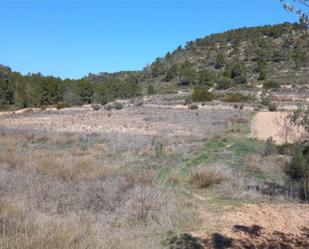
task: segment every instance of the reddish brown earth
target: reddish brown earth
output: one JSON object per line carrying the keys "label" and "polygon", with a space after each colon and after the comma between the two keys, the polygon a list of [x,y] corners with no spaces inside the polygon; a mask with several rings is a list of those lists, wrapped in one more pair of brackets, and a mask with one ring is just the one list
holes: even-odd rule
{"label": "reddish brown earth", "polygon": [[187,235],[183,235],[183,240],[187,240],[184,248],[207,248],[222,249],[226,248],[245,249],[309,249],[309,205],[301,204],[268,204],[264,203],[262,204],[247,204],[239,209],[227,211],[221,216],[217,222],[220,226],[224,226],[219,233],[214,233],[204,232],[211,226],[214,221],[207,215],[202,225],[201,231],[197,231]]}

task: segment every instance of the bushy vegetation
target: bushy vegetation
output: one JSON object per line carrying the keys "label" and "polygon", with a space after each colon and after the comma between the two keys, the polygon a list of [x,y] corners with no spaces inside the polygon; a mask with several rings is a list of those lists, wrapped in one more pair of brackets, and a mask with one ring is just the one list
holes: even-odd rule
{"label": "bushy vegetation", "polygon": [[301,186],[301,191],[300,195],[303,196],[304,200],[308,202],[309,200],[309,152],[308,145],[306,146],[302,144],[295,144],[292,151],[292,160],[288,167],[286,171],[289,176],[295,181],[301,181],[302,185]]}
{"label": "bushy vegetation", "polygon": [[156,91],[153,85],[149,85],[147,90],[147,94],[150,95],[155,95],[156,93]]}
{"label": "bushy vegetation", "polygon": [[263,83],[263,87],[267,89],[276,89],[280,88],[280,83],[276,81],[272,81],[274,80],[270,81],[267,81]]}
{"label": "bushy vegetation", "polygon": [[243,95],[239,93],[229,93],[225,95],[222,100],[225,102],[237,103],[238,102],[247,102],[251,100],[252,98],[248,96]]}
{"label": "bushy vegetation", "polygon": [[195,87],[193,91],[192,98],[194,102],[206,102],[211,101],[215,99],[215,97],[213,93],[209,92],[209,89],[207,87],[203,87],[202,86],[198,87]]}
{"label": "bushy vegetation", "polygon": [[192,104],[191,106],[190,104],[188,108],[191,110],[195,110],[199,109],[199,106],[195,104]]}
{"label": "bushy vegetation", "polygon": [[216,89],[219,90],[226,90],[232,87],[233,85],[233,83],[231,79],[229,78],[223,77],[219,79],[215,82],[217,83]]}
{"label": "bushy vegetation", "polygon": [[[145,79],[149,79],[147,71],[155,71],[151,76],[151,82],[176,82],[180,86],[192,86],[197,83],[209,87],[218,85],[218,89],[223,90],[236,85],[240,85],[248,83],[257,83],[269,80],[270,76],[279,81],[283,80],[287,83],[295,83],[297,78],[299,83],[306,82],[307,73],[297,74],[296,72],[309,65],[309,48],[307,42],[309,33],[304,31],[304,26],[300,24],[283,23],[278,25],[249,28],[243,28],[235,30],[231,30],[220,34],[215,34],[189,42],[184,48],[179,47],[174,51],[168,54],[163,58],[159,58],[151,65],[145,69],[143,73]],[[264,86],[273,88],[278,85],[267,82]]]}
{"label": "bushy vegetation", "polygon": [[269,97],[262,97],[261,100],[261,104],[265,106],[265,108],[266,106],[268,110],[272,112],[277,111],[277,105],[273,102],[272,101]]}
{"label": "bushy vegetation", "polygon": [[189,176],[188,178],[188,182],[194,186],[198,188],[207,188],[217,184],[219,184],[226,180],[228,178],[220,168],[213,168],[209,167],[205,166],[207,167],[199,167],[193,170]]}
{"label": "bushy vegetation", "polygon": [[44,76],[41,74],[31,74],[24,76],[19,73],[8,70],[5,75],[3,73],[0,79],[0,106],[6,106],[13,105],[20,108],[31,107],[38,107],[56,105],[58,109],[65,107],[70,106],[94,103],[106,104],[108,102],[117,98],[129,98],[139,96],[142,94],[139,79],[133,76],[131,76],[126,79],[122,79],[112,76],[106,76],[98,82],[92,80],[89,77],[77,80],[62,79],[50,76]]}

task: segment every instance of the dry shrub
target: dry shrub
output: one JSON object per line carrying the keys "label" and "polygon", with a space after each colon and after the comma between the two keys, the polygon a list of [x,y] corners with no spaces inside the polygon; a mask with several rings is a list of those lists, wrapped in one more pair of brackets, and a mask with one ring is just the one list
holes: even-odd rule
{"label": "dry shrub", "polygon": [[4,249],[8,249],[12,248],[17,249],[37,249],[42,248],[46,249],[81,248],[99,248],[96,244],[96,240],[91,234],[91,230],[82,229],[82,225],[86,227],[87,224],[81,222],[73,216],[69,217],[63,217],[59,218],[39,215],[34,212],[25,212],[5,203],[1,203],[0,210],[0,247]]}
{"label": "dry shrub", "polygon": [[49,139],[49,138],[46,134],[40,133],[36,133],[34,136],[33,140],[37,141],[35,142],[39,142],[46,143]]}
{"label": "dry shrub", "polygon": [[244,158],[244,165],[246,170],[253,173],[258,173],[262,172],[261,165],[260,159],[261,161],[261,159],[259,155],[253,154],[249,154],[251,155],[246,155]]}
{"label": "dry shrub", "polygon": [[213,166],[211,167],[201,167],[201,166],[193,170],[188,178],[188,182],[192,185],[196,187],[201,189],[210,187],[214,185],[219,184],[228,179],[227,175],[223,172],[222,167],[218,166],[218,167]]}
{"label": "dry shrub", "polygon": [[29,113],[33,113],[35,111],[31,108],[29,108],[25,110],[22,112],[26,114]]}
{"label": "dry shrub", "polygon": [[16,169],[17,167],[18,161],[18,157],[16,153],[16,150],[5,150],[0,152],[0,163],[4,163],[5,166],[11,169]]}
{"label": "dry shrub", "polygon": [[33,167],[41,174],[42,174],[60,178],[64,180],[80,180],[85,179],[104,178],[111,174],[112,174],[112,169],[103,162],[99,162],[95,157],[91,155],[73,156],[67,153],[63,153],[56,156],[53,154],[48,154],[42,153],[42,156],[36,156],[36,166]]}
{"label": "dry shrub", "polygon": [[139,172],[141,173],[137,174],[136,180],[139,184],[143,185],[154,186],[155,181],[157,172],[153,169],[144,169],[140,171]]}
{"label": "dry shrub", "polygon": [[181,182],[182,178],[181,180],[181,176],[180,173],[178,169],[171,169],[168,173],[168,175],[166,177],[166,182],[169,184],[176,184],[180,182]]}
{"label": "dry shrub", "polygon": [[273,164],[277,166],[283,170],[285,170],[288,164],[290,163],[291,159],[289,156],[283,155],[269,155],[271,156],[267,156],[266,159],[273,163]]}

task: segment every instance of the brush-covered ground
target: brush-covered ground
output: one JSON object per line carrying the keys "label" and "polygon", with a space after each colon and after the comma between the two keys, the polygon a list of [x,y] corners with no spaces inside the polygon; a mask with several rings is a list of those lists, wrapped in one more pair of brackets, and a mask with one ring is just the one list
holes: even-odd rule
{"label": "brush-covered ground", "polygon": [[[279,153],[276,146],[270,141],[257,140],[260,126],[252,124],[256,117],[252,106],[246,105],[239,108],[232,104],[202,105],[198,108],[189,108],[183,105],[186,95],[178,94],[125,102],[123,109],[95,108],[88,106],[58,110],[50,109],[44,110],[32,109],[0,115],[0,249],[44,248],[48,249],[65,248],[196,248],[308,248],[309,207],[300,203],[284,171],[289,157]],[[251,125],[255,130],[254,135],[250,130]]]}

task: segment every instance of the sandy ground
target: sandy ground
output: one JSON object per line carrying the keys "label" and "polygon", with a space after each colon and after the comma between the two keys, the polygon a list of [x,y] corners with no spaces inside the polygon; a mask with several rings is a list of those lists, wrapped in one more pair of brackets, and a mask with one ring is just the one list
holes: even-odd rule
{"label": "sandy ground", "polygon": [[98,111],[93,111],[91,106],[76,107],[59,110],[40,110],[36,109],[30,112],[23,110],[13,113],[7,113],[0,116],[0,127],[21,130],[33,130],[45,132],[57,132],[80,133],[92,134],[121,133],[136,135],[136,134],[153,136],[158,134],[172,136],[199,138],[203,139],[215,134],[218,129],[223,130],[231,126],[233,122],[238,119],[242,119],[246,117],[246,111],[219,109],[215,107],[202,108],[197,110],[190,110],[186,107],[178,105],[166,105],[147,104],[138,107],[127,105],[123,110],[115,110],[109,111],[102,108]]}
{"label": "sandy ground", "polygon": [[[309,227],[309,205],[303,204],[274,204],[262,203],[260,204],[248,204],[239,210],[233,212],[229,212],[222,216],[222,219],[229,224],[240,225],[248,226],[248,227],[256,225],[261,227],[266,231],[264,232],[272,233],[275,231],[279,231],[283,233],[299,235],[302,233],[302,227]],[[235,235],[235,229],[228,231],[229,235]]]}
{"label": "sandy ground", "polygon": [[288,114],[287,112],[258,112],[254,117],[252,121],[251,128],[251,136],[262,140],[266,140],[271,137],[276,143],[281,144],[288,142],[294,142],[300,139],[301,136],[304,135],[304,131],[294,126],[290,125],[286,118],[287,118]]}

